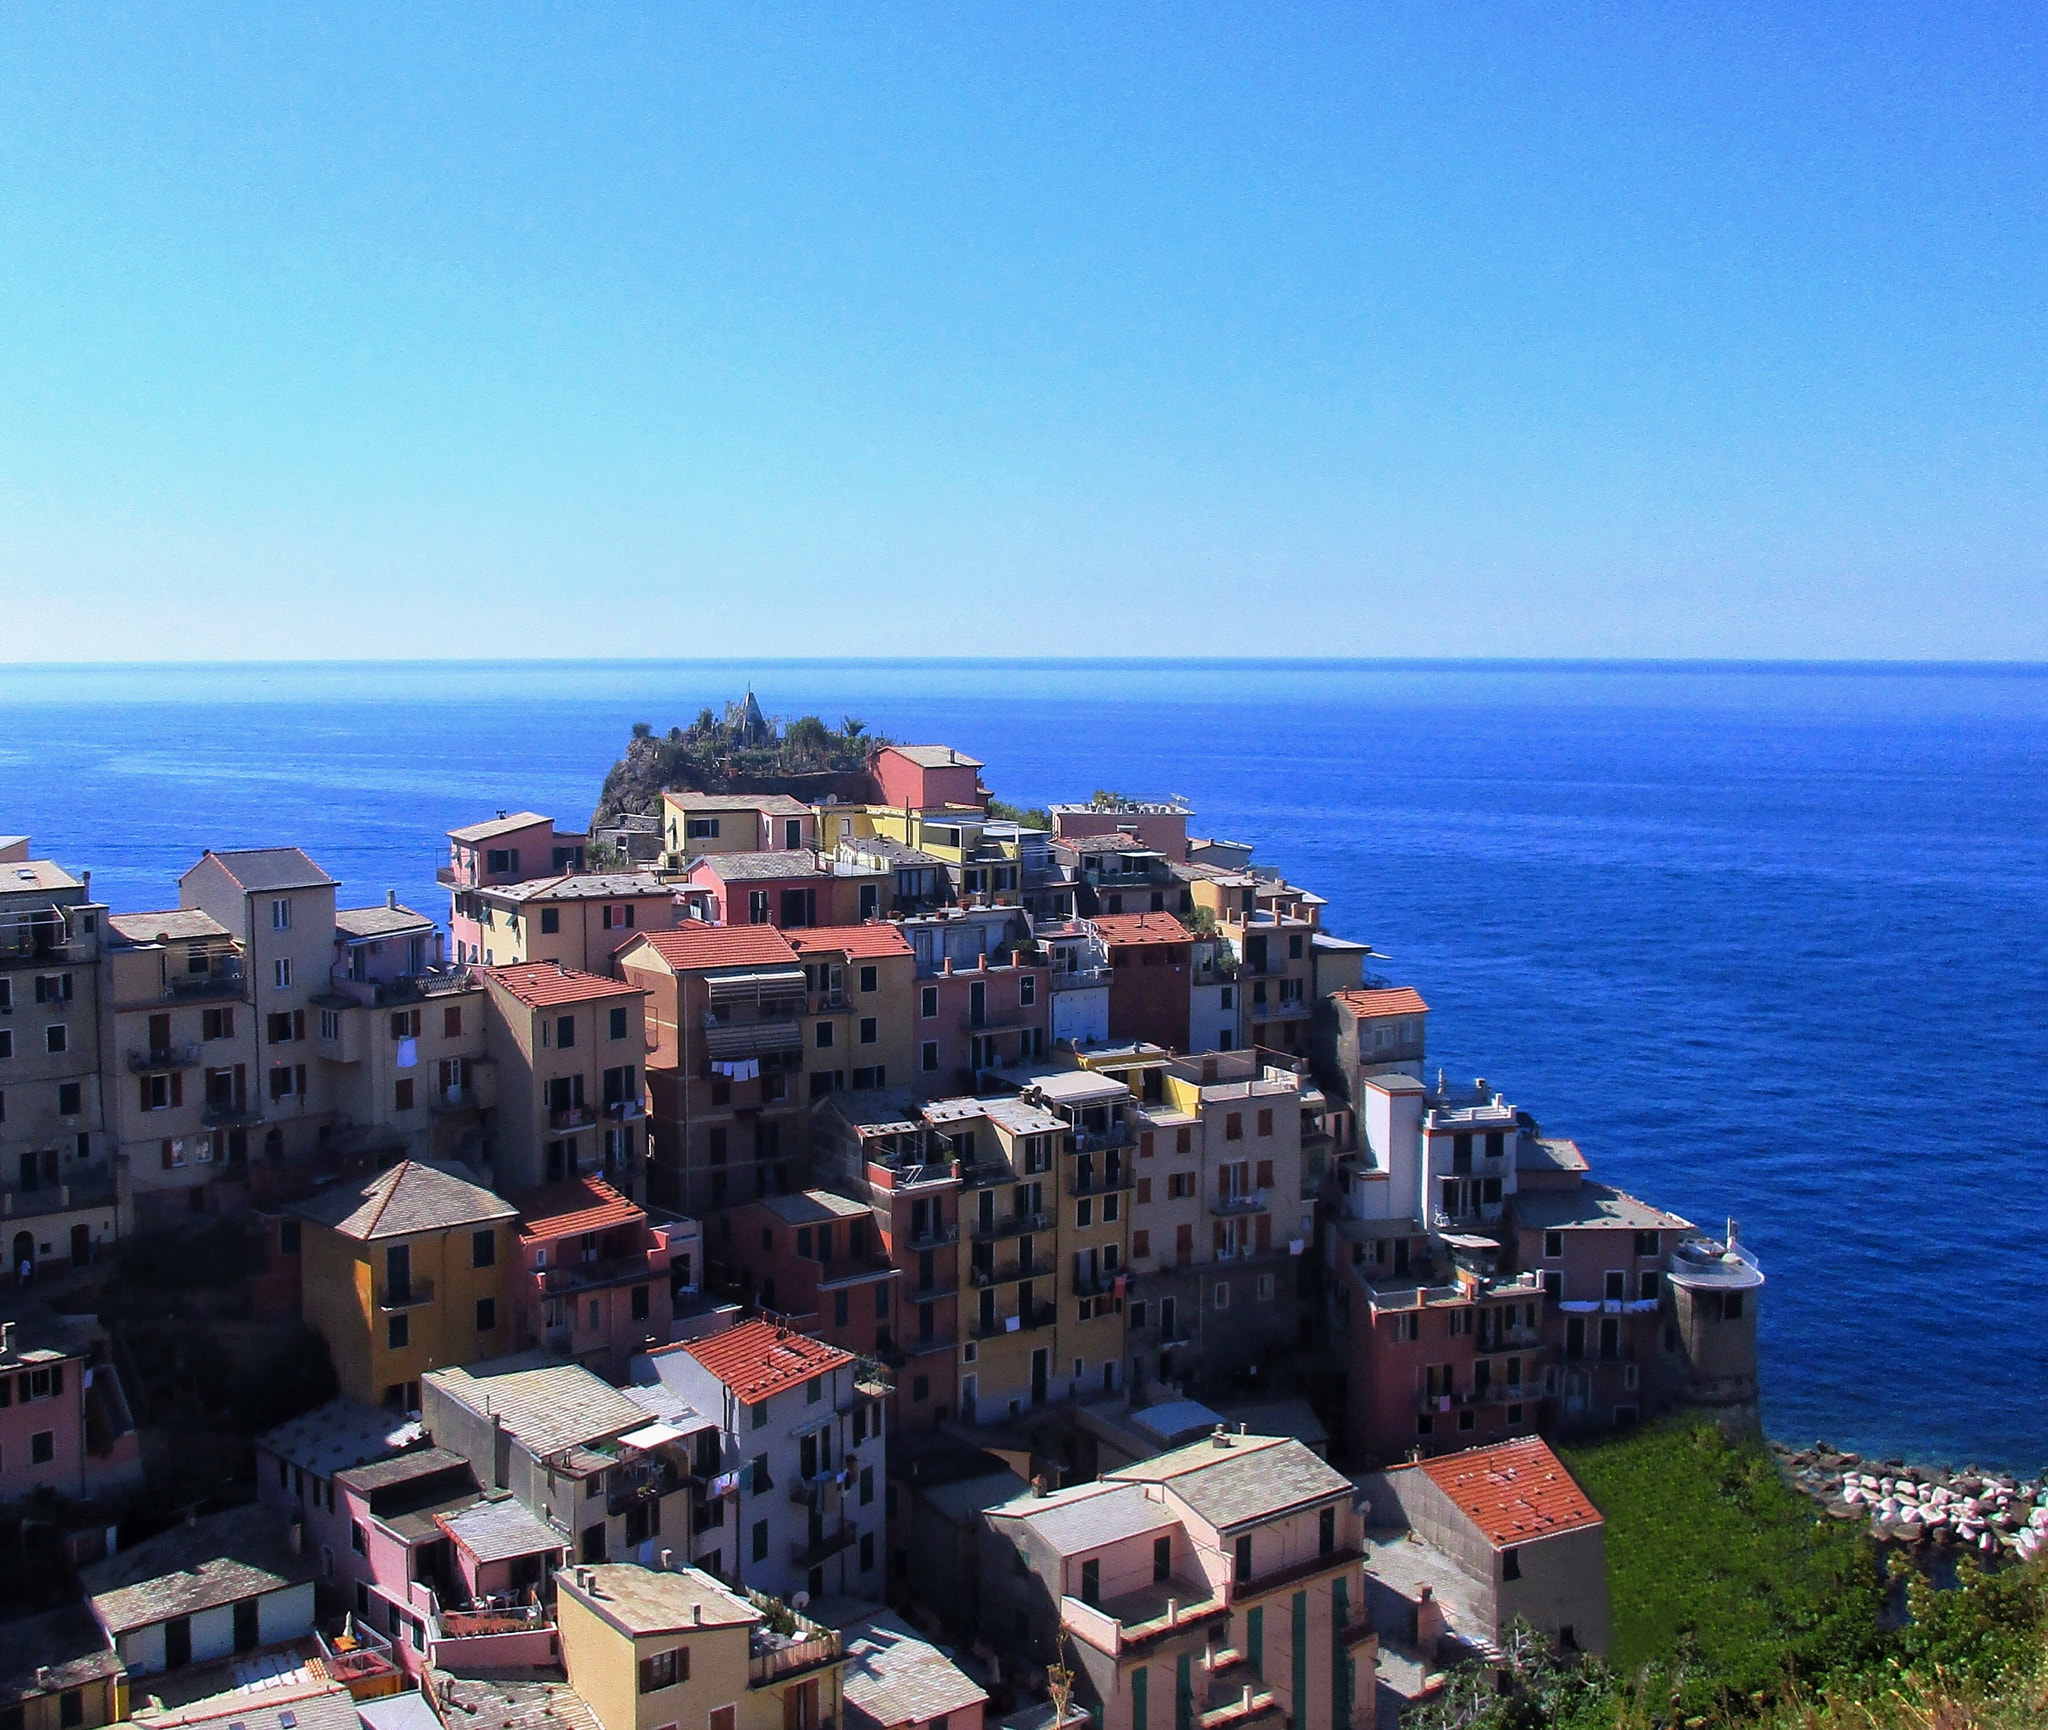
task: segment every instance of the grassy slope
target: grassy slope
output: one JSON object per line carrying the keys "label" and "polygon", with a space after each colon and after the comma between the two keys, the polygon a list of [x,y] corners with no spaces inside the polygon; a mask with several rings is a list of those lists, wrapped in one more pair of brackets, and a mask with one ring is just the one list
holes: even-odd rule
{"label": "grassy slope", "polygon": [[1763,1450],[1730,1447],[1711,1429],[1670,1424],[1565,1449],[1566,1462],[1607,1516],[1612,1664],[1622,1673],[1683,1671],[1683,1699],[1690,1710],[1772,1689],[1791,1673],[1809,1677],[1874,1652],[1881,1589],[1874,1554],[1859,1529],[1818,1517],[1812,1503],[1786,1485]]}

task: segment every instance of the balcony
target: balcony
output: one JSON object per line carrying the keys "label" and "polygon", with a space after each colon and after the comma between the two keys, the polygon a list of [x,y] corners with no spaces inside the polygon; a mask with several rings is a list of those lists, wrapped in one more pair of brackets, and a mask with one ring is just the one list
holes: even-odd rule
{"label": "balcony", "polygon": [[1137,1181],[1135,1172],[1127,1169],[1097,1173],[1085,1180],[1077,1176],[1068,1180],[1067,1192],[1070,1196],[1083,1197],[1134,1189]]}
{"label": "balcony", "polygon": [[1063,970],[1054,972],[1051,979],[1051,989],[1056,992],[1108,986],[1111,982],[1114,970],[1107,966]]}
{"label": "balcony", "polygon": [[551,1295],[666,1278],[669,1268],[666,1251],[650,1249],[636,1254],[616,1255],[593,1261],[567,1263],[538,1270],[543,1290]]}
{"label": "balcony", "polygon": [[823,1471],[808,1478],[798,1476],[791,1479],[786,1487],[788,1499],[793,1504],[807,1507],[824,1505],[819,1499],[824,1491],[838,1484],[839,1470],[835,1468]]}
{"label": "balcony", "polygon": [[549,1126],[557,1131],[593,1126],[597,1119],[597,1109],[586,1104],[551,1108],[549,1114]]}
{"label": "balcony", "polygon": [[973,1336],[978,1340],[990,1339],[1006,1333],[1026,1331],[1053,1325],[1056,1317],[1056,1305],[1033,1305],[1029,1312],[1007,1317],[999,1316],[990,1322],[977,1321],[972,1330]]}
{"label": "balcony", "polygon": [[1130,1146],[1135,1138],[1129,1122],[1121,1122],[1106,1131],[1094,1132],[1075,1132],[1069,1135],[1066,1150],[1069,1154],[1104,1151]]}
{"label": "balcony", "polygon": [[802,1024],[794,1019],[769,1019],[747,1022],[723,1022],[707,1014],[702,1031],[703,1050],[710,1059],[728,1061],[763,1056],[771,1053],[801,1050],[803,1042]]}
{"label": "balcony", "polygon": [[261,1105],[244,1100],[207,1100],[202,1104],[200,1114],[202,1124],[209,1127],[236,1127],[259,1123],[262,1119]]}
{"label": "balcony", "polygon": [[978,1288],[986,1288],[1025,1280],[1051,1276],[1055,1270],[1050,1262],[1042,1258],[1035,1257],[1031,1261],[1013,1260],[986,1268],[976,1266],[971,1271],[971,1283]]}
{"label": "balcony", "polygon": [[127,1055],[127,1067],[132,1074],[143,1074],[196,1067],[200,1060],[200,1047],[195,1043],[188,1043],[143,1051],[130,1051]]}
{"label": "balcony", "polygon": [[925,1251],[958,1243],[959,1227],[957,1221],[940,1226],[929,1228],[922,1234],[914,1235],[908,1239],[908,1247],[913,1251]]}
{"label": "balcony", "polygon": [[472,887],[469,883],[457,873],[454,867],[445,865],[437,868],[435,878],[438,884],[448,887]]}
{"label": "balcony", "polygon": [[427,1101],[430,1112],[440,1113],[473,1111],[484,1107],[484,1102],[480,1090],[473,1086],[454,1086],[445,1089],[437,1088],[431,1090]]}
{"label": "balcony", "polygon": [[624,1513],[633,1506],[667,1497],[688,1488],[695,1480],[672,1460],[657,1455],[628,1467],[615,1468],[611,1474],[608,1498],[608,1512],[614,1516]]}
{"label": "balcony", "polygon": [[1045,1018],[1041,1009],[1025,1008],[1014,1012],[986,1016],[981,1019],[965,1018],[959,1024],[959,1031],[970,1034],[1000,1034],[1045,1026]]}
{"label": "balcony", "polygon": [[849,1011],[852,1006],[849,994],[843,988],[810,993],[809,1001],[809,1013],[816,1015]]}
{"label": "balcony", "polygon": [[1209,1206],[1210,1214],[1222,1217],[1232,1217],[1262,1213],[1271,1210],[1267,1191],[1259,1190],[1211,1198]]}
{"label": "balcony", "polygon": [[753,1607],[762,1612],[764,1619],[749,1628],[749,1687],[765,1687],[811,1669],[819,1668],[839,1661],[843,1651],[841,1634],[811,1621],[778,1600],[748,1588],[744,1596]]}
{"label": "balcony", "polygon": [[222,961],[203,973],[192,973],[167,977],[165,985],[165,996],[175,1000],[185,1000],[242,996],[245,983],[243,971],[238,957]]}
{"label": "balcony", "polygon": [[973,1235],[980,1238],[1011,1236],[1049,1229],[1049,1216],[1041,1211],[1024,1214],[1014,1214],[998,1217],[986,1225],[977,1222],[973,1229]]}
{"label": "balcony", "polygon": [[416,1279],[396,1285],[388,1283],[379,1286],[377,1292],[377,1307],[383,1311],[397,1311],[431,1304],[434,1300],[434,1282],[430,1279]]}
{"label": "balcony", "polygon": [[858,1537],[858,1529],[851,1522],[842,1522],[837,1529],[814,1538],[809,1537],[792,1541],[789,1548],[790,1559],[795,1566],[806,1569],[820,1565],[831,1557],[851,1547]]}

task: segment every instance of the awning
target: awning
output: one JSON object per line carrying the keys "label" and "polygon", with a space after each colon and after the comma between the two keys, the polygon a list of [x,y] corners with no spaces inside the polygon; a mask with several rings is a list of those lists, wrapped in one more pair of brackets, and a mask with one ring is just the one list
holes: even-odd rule
{"label": "awning", "polygon": [[655,1422],[619,1437],[622,1445],[642,1449],[650,1449],[682,1439],[686,1433],[664,1422]]}
{"label": "awning", "polygon": [[805,987],[805,978],[801,966],[761,969],[724,969],[706,972],[704,978],[710,996],[714,1001],[726,997],[751,996],[764,992],[802,991]]}

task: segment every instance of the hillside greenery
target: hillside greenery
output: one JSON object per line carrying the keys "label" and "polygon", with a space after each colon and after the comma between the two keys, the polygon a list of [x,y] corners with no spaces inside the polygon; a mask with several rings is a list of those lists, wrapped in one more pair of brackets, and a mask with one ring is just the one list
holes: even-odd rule
{"label": "hillside greenery", "polygon": [[2048,1730],[2048,1562],[1986,1574],[1964,1559],[1953,1590],[1936,1590],[1901,1557],[1886,1564],[1860,1524],[1832,1520],[1786,1482],[1763,1449],[1730,1445],[1712,1428],[1672,1423],[1564,1450],[1565,1460],[1605,1514],[1610,1606],[1608,1662],[1563,1663],[1524,1630],[1508,1639],[1509,1691],[1498,1695],[1475,1677],[1459,1679],[1409,1721],[1418,1730],[1734,1730]]}

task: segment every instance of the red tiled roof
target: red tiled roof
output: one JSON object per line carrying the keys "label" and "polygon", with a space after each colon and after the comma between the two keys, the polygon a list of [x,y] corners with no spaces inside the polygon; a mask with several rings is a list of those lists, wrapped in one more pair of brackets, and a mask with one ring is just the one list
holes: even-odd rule
{"label": "red tiled roof", "polygon": [[1114,914],[1093,916],[1089,921],[1107,943],[1126,945],[1192,941],[1193,934],[1172,914],[1161,912],[1145,912],[1136,914]]}
{"label": "red tiled roof", "polygon": [[851,957],[869,958],[912,955],[914,951],[896,924],[883,922],[868,922],[855,925],[808,927],[789,931],[786,935],[789,942],[799,954],[816,951],[843,952]]}
{"label": "red tiled roof", "polygon": [[520,1198],[521,1235],[530,1241],[549,1240],[634,1223],[645,1217],[641,1208],[599,1178],[586,1176],[539,1188]]}
{"label": "red tiled roof", "polygon": [[524,1005],[535,1008],[624,995],[644,995],[641,987],[623,981],[564,967],[552,962],[476,967],[474,971],[500,986]]}
{"label": "red tiled roof", "polygon": [[1420,1467],[1497,1548],[1601,1523],[1602,1516],[1548,1446],[1539,1438],[1531,1437],[1423,1461]]}
{"label": "red tiled roof", "polygon": [[767,925],[719,926],[688,919],[672,930],[643,933],[644,941],[678,971],[709,968],[794,963],[798,956],[780,929]]}
{"label": "red tiled roof", "polygon": [[824,1342],[788,1331],[758,1318],[685,1345],[685,1349],[732,1390],[736,1398],[747,1404],[756,1403],[851,1361],[853,1355]]}
{"label": "red tiled roof", "polygon": [[1428,1007],[1417,991],[1409,987],[1380,989],[1353,989],[1332,994],[1335,1000],[1350,1008],[1357,1016],[1370,1017],[1427,1013]]}

